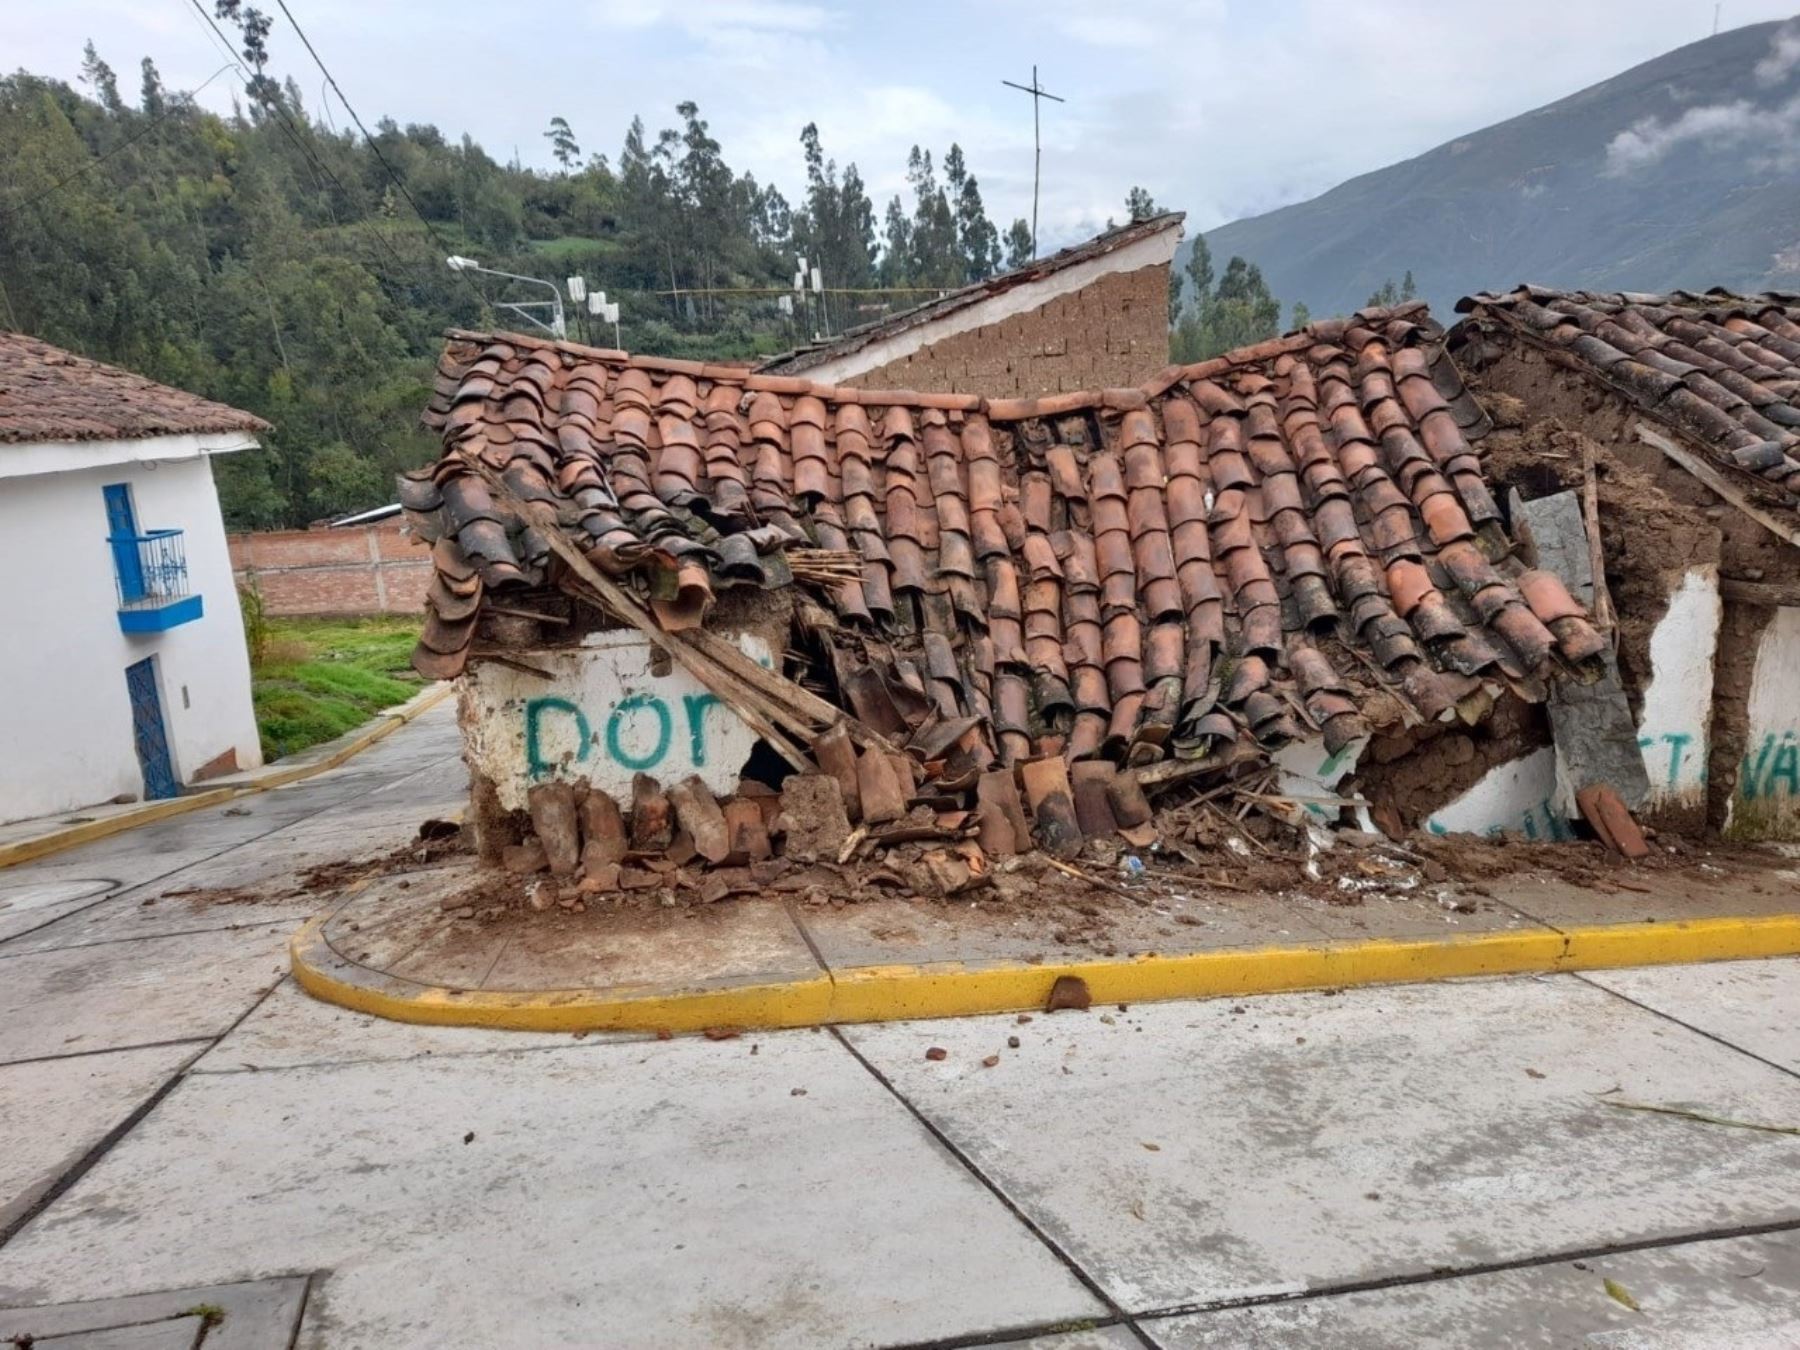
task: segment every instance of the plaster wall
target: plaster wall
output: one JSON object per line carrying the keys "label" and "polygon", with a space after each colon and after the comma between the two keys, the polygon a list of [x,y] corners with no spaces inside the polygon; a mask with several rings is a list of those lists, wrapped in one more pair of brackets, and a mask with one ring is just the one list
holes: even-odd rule
{"label": "plaster wall", "polygon": [[[154,655],[160,697],[176,778],[184,784],[219,755],[234,751],[239,769],[261,764],[242,625],[210,461],[190,437],[145,440],[140,459],[121,458],[87,445],[20,447],[29,462],[60,470],[8,477],[0,496],[0,532],[15,566],[9,639],[0,657],[0,820],[16,820],[100,802],[123,792],[142,796],[145,785],[135,751],[125,668]],[[163,633],[127,634],[120,630],[103,486],[130,483],[139,529],[184,529],[190,588],[202,600],[203,616]],[[190,453],[169,455],[163,441],[179,442]]]}
{"label": "plaster wall", "polygon": [[1491,836],[1511,832],[1538,841],[1561,841],[1573,838],[1573,832],[1557,805],[1556,753],[1553,746],[1545,746],[1519,759],[1495,766],[1468,790],[1429,816],[1425,828],[1434,834],[1474,834]]}
{"label": "plaster wall", "polygon": [[1651,789],[1646,811],[1653,818],[1676,818],[1696,812],[1703,823],[1718,634],[1722,613],[1717,567],[1711,565],[1688,570],[1670,597],[1668,609],[1651,634],[1648,646],[1652,677],[1644,691],[1639,726],[1639,743]]}
{"label": "plaster wall", "polygon": [[[650,644],[632,629],[588,633],[580,646],[520,651],[518,660],[550,673],[550,680],[493,661],[472,660],[462,682],[461,711],[466,758],[473,773],[491,784],[499,806],[508,811],[525,810],[529,787],[551,781],[584,782],[628,805],[634,776],[644,772],[666,786],[696,774],[716,796],[732,793],[758,736],[684,668],[674,665],[659,674]],[[774,649],[763,636],[745,631],[735,637],[745,653],[767,666],[773,663]]]}
{"label": "plaster wall", "polygon": [[1763,630],[1756,653],[1748,700],[1748,731],[1746,746],[1728,811],[1725,832],[1731,838],[1800,839],[1800,607],[1780,607]]}

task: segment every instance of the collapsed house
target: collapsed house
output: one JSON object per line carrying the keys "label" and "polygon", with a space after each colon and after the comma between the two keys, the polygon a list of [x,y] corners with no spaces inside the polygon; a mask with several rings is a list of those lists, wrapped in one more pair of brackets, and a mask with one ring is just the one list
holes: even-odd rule
{"label": "collapsed house", "polygon": [[[411,525],[432,544],[436,573],[415,665],[436,679],[458,675],[480,850],[523,870],[588,868],[615,882],[621,860],[660,854],[714,864],[914,845],[946,894],[980,876],[991,858],[1035,846],[1067,859],[1098,834],[1144,849],[1157,840],[1154,793],[1248,780],[1299,829],[1369,807],[1392,833],[1420,824],[1500,760],[1557,689],[1601,676],[1609,644],[1561,578],[1521,554],[1483,462],[1489,418],[1463,384],[1422,305],[1370,310],[1159,375],[1141,386],[1027,398],[869,390],[502,334],[451,333],[426,421],[444,435],[443,457],[400,483]],[[1433,792],[1381,795],[1400,770],[1437,763]],[[1497,724],[1496,746],[1469,744]]]}
{"label": "collapsed house", "polygon": [[1635,721],[1648,791],[1643,805],[1651,821],[1747,839],[1800,837],[1800,487],[1800,297],[1781,295],[1587,293],[1528,286],[1461,301],[1466,318],[1449,334],[1449,349],[1498,419],[1511,425],[1490,439],[1490,465],[1532,497],[1567,488],[1595,500],[1604,585],[1597,604],[1618,616],[1618,663]]}

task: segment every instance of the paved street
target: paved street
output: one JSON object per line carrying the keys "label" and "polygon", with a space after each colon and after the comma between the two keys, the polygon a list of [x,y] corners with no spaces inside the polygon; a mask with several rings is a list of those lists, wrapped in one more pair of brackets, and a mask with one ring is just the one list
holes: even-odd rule
{"label": "paved street", "polygon": [[61,1350],[196,1344],[207,1307],[223,1313],[210,1347],[733,1347],[1027,1345],[1049,1350],[1255,1346],[1793,1345],[1800,1329],[1800,960],[1779,960],[1316,993],[673,1041],[405,1027],[314,1003],[285,977],[284,940],[320,897],[234,903],[229,890],[404,844],[423,818],[459,808],[463,782],[452,708],[444,704],[332,774],[0,872],[0,1341],[24,1331]]}

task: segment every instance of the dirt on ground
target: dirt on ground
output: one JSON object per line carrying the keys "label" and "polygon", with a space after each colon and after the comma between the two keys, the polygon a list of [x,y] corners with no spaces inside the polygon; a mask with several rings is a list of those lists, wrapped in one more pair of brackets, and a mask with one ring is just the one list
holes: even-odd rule
{"label": "dirt on ground", "polygon": [[[1047,955],[1066,945],[1110,955],[1124,919],[1147,908],[1168,924],[1201,924],[1170,901],[1195,898],[1243,903],[1284,897],[1344,908],[1401,898],[1453,914],[1471,914],[1496,903],[1495,879],[1532,876],[1603,894],[1642,894],[1646,904],[1727,885],[1753,892],[1790,887],[1791,860],[1768,849],[1697,841],[1652,831],[1652,855],[1632,863],[1590,839],[1561,843],[1411,833],[1399,841],[1365,832],[1302,830],[1253,810],[1242,815],[1215,800],[1166,808],[1158,813],[1159,843],[1145,850],[1093,839],[1069,862],[1039,851],[985,861],[978,875],[948,895],[932,878],[927,859],[934,845],[905,844],[843,862],[778,858],[744,867],[701,870],[646,856],[635,860],[647,883],[607,888],[579,876],[521,875],[491,866],[474,866],[469,884],[444,895],[435,906],[457,924],[445,938],[452,952],[458,931],[466,933],[472,953],[495,925],[531,927],[541,942],[579,933],[611,914],[681,920],[736,898],[779,898],[800,907],[842,908],[881,899],[918,903],[947,918],[963,910],[978,910],[982,924],[1015,919],[1041,928]],[[314,895],[380,876],[403,875],[474,854],[458,839],[400,848],[382,858],[312,869],[301,885]]]}
{"label": "dirt on ground", "polygon": [[233,887],[187,887],[163,891],[140,902],[145,908],[167,901],[180,901],[199,912],[222,906],[278,904],[311,898],[331,898],[358,881],[437,865],[472,851],[459,827],[450,822],[430,820],[421,824],[419,836],[407,844],[373,857],[335,861],[310,868],[292,877]]}

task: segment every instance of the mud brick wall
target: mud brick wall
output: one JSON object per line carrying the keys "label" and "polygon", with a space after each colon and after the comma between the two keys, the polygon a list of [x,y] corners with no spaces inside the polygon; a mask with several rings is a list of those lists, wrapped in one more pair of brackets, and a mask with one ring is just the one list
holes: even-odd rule
{"label": "mud brick wall", "polygon": [[1163,264],[1105,276],[1078,291],[1052,299],[1040,307],[997,323],[954,335],[905,357],[844,381],[861,388],[981,393],[992,396],[1027,396],[1139,384],[1168,364],[1168,266]]}
{"label": "mud brick wall", "polygon": [[239,585],[254,585],[263,598],[266,613],[274,616],[407,614],[420,613],[433,573],[430,552],[396,520],[356,528],[282,531],[231,535],[228,540],[234,574]]}

